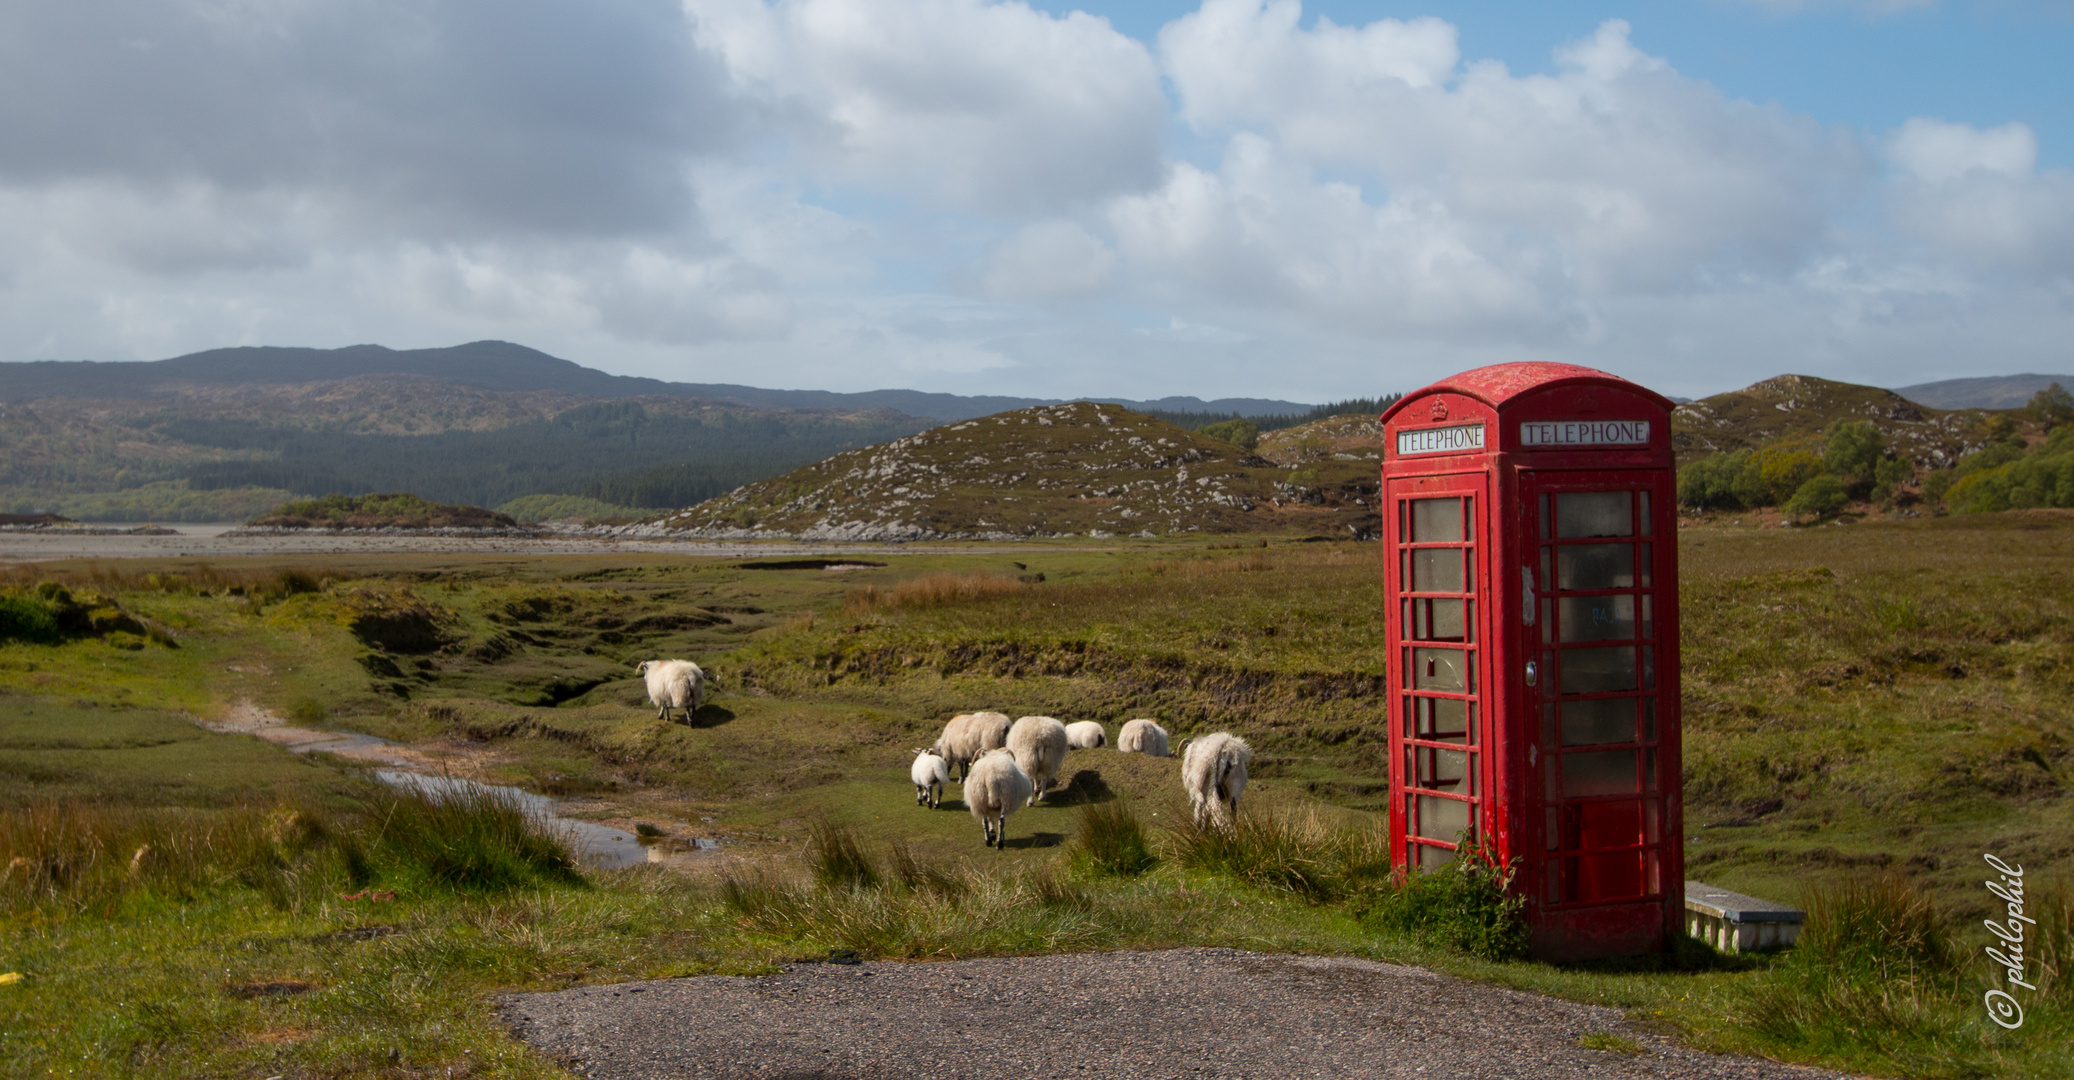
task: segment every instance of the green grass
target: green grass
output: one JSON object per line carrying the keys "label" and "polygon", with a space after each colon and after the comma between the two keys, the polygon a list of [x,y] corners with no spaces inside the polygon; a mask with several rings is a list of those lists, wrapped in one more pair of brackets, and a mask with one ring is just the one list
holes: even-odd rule
{"label": "green grass", "polygon": [[[1160,541],[1107,551],[1034,544],[970,555],[918,546],[847,573],[771,560],[616,557],[339,557],[322,566],[275,558],[210,569],[173,562],[39,567],[11,579],[95,591],[178,640],[0,645],[0,808],[88,799],[152,824],[103,843],[95,880],[127,882],[136,847],[214,820],[227,851],[274,852],[297,874],[200,871],[160,888],[119,887],[0,925],[0,968],[29,974],[0,1001],[0,1053],[62,1072],[340,1076],[452,1068],[460,1075],[560,1075],[501,1032],[492,1005],[500,993],[661,974],[746,971],[835,949],[913,958],[1192,944],[1344,953],[1406,962],[1611,1007],[1690,1044],[1886,1075],[2068,1077],[2069,891],[2048,888],[2074,827],[2069,781],[2074,531],[2064,513],[2021,512],[1800,530],[1688,528],[1683,539],[1689,877],[1807,906],[1839,934],[1781,956],[1724,959],[1692,941],[1649,961],[1562,967],[1508,959],[1489,884],[1429,874],[1398,888],[1374,851],[1385,766],[1377,549],[1361,545]],[[653,870],[567,879],[492,829],[449,877],[370,842],[351,773],[193,726],[245,698],[313,723],[465,749],[481,777],[583,796],[587,814],[671,834],[727,836],[726,870],[683,876]],[[1008,850],[982,851],[978,825],[954,798],[936,812],[914,806],[906,764],[950,713],[979,707],[1109,721],[1151,714],[1179,736],[1230,727],[1256,746],[1254,782],[1234,834],[1193,834],[1171,760],[1075,751],[1066,790],[1010,818]],[[2014,1034],[1984,1020],[1982,851],[2040,869],[2041,961],[2055,972]],[[712,702],[690,724],[657,722],[630,664],[660,655],[695,658],[717,675]],[[943,575],[995,575],[1016,584],[925,603],[852,603],[853,594]],[[321,836],[249,845],[282,806],[325,828]],[[1907,888],[1900,908],[1847,888],[1883,874]],[[308,992],[239,997],[263,982],[308,982]],[[396,888],[394,901],[338,899],[369,888]]]}
{"label": "green grass", "polygon": [[1638,1056],[1646,1053],[1646,1048],[1641,1044],[1627,1037],[1614,1033],[1599,1031],[1591,1031],[1584,1034],[1579,1040],[1579,1045],[1584,1048],[1609,1052],[1627,1056]]}

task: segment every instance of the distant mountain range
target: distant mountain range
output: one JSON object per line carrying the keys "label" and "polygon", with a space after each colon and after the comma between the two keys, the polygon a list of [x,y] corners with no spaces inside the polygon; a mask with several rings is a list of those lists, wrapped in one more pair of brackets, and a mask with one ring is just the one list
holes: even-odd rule
{"label": "distant mountain range", "polygon": [[[498,341],[480,341],[448,348],[396,350],[377,345],[359,345],[336,349],[249,347],[215,349],[155,362],[44,361],[0,364],[0,401],[22,402],[53,397],[100,399],[130,398],[183,385],[308,384],[377,375],[408,375],[436,378],[488,390],[515,392],[556,392],[590,398],[669,397],[729,401],[770,408],[883,409],[931,420],[953,421],[1065,400],[1002,396],[970,396],[899,389],[846,393],[810,390],[774,390],[735,384],[687,383],[609,374],[520,345]],[[1207,401],[1191,396],[1144,401],[1104,399],[1138,411],[1193,412],[1255,416],[1304,413],[1313,405],[1272,399],[1228,398]]]}
{"label": "distant mountain range", "polygon": [[1917,403],[1941,409],[2005,409],[2022,407],[2038,392],[2057,382],[2069,390],[2074,390],[2074,376],[2028,374],[1976,377],[1946,380],[1896,388],[1895,393]]}

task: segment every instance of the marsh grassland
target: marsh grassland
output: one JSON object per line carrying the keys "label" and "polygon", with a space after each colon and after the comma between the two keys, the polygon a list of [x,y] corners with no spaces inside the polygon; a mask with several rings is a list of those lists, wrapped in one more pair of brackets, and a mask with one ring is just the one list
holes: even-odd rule
{"label": "marsh grassland", "polygon": [[[1527,962],[1488,872],[1393,881],[1380,842],[1386,778],[1380,588],[1372,544],[1140,541],[1101,552],[1030,543],[975,557],[910,546],[881,556],[707,560],[604,556],[51,564],[11,569],[0,596],[0,966],[0,1058],[10,1076],[567,1076],[510,1037],[495,1014],[499,994],[642,977],[759,970],[840,950],[910,960],[1193,944],[1372,956],[1625,1009],[1647,1028],[1699,1045],[1890,1076],[2074,1077],[2074,798],[2074,517],[2031,512],[1795,530],[1696,527],[1682,533],[1689,876],[1809,908],[1803,946],[1779,957],[1729,959],[1691,942],[1651,960],[1563,967]],[[916,808],[905,764],[951,712],[981,707],[1104,721],[1156,716],[1177,735],[1231,728],[1256,745],[1255,788],[1235,835],[1189,830],[1174,764],[1098,750],[1071,754],[1063,792],[1010,818],[1010,848],[987,852],[953,788],[941,811]],[[362,763],[202,729],[247,701],[303,727],[363,732],[406,744],[431,767],[557,796],[566,812],[652,833],[662,849],[717,838],[721,847],[622,872],[580,869],[524,815],[492,801],[426,803],[372,783]],[[2006,1032],[1986,1020],[1984,851],[2029,868],[2038,939],[2023,1028]],[[689,723],[658,722],[630,665],[666,654],[700,660],[718,689]]]}

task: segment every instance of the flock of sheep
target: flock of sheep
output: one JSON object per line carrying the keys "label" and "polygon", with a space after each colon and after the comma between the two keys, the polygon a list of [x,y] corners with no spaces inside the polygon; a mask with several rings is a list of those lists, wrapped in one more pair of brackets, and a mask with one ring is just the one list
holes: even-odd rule
{"label": "flock of sheep", "polygon": [[[982,823],[987,847],[1005,848],[1006,818],[1020,806],[1033,805],[1057,782],[1068,750],[1106,747],[1107,734],[1101,724],[1088,720],[1065,725],[1053,717],[1027,716],[1012,722],[999,712],[979,712],[953,716],[932,748],[916,750],[910,774],[917,791],[917,804],[937,808],[954,768],[960,772],[965,804]],[[1245,785],[1252,751],[1244,741],[1225,732],[1183,741],[1183,776],[1198,826],[1229,827]],[[1118,737],[1118,751],[1161,757],[1169,756],[1169,734],[1152,719],[1134,719],[1123,725]]]}
{"label": "flock of sheep", "polygon": [[[1007,816],[1020,806],[1033,805],[1056,784],[1069,749],[1096,749],[1107,745],[1107,731],[1094,720],[1065,724],[1052,717],[1027,716],[1012,722],[1001,712],[978,712],[954,716],[932,748],[918,749],[910,772],[919,805],[936,808],[955,768],[966,805],[983,826],[987,847],[1004,848]],[[1181,742],[1183,778],[1198,826],[1230,827],[1247,780],[1251,749],[1241,738],[1222,732]],[[659,718],[667,723],[674,711],[683,711],[686,722],[703,704],[707,676],[697,664],[683,660],[650,660],[637,665]],[[1169,734],[1152,719],[1133,719],[1122,725],[1117,744],[1119,752],[1169,757]]]}

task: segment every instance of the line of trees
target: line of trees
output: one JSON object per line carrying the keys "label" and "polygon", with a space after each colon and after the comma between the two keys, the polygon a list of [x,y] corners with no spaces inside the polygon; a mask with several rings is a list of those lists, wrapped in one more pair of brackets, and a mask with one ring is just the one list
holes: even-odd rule
{"label": "line of trees", "polygon": [[1256,440],[1259,434],[1343,415],[1361,414],[1378,415],[1403,395],[1393,392],[1377,398],[1353,398],[1321,405],[1301,414],[1271,414],[1245,417],[1238,413],[1180,412],[1149,410],[1147,414],[1189,430],[1235,442],[1241,441],[1226,434],[1214,434],[1206,429],[1214,425],[1231,432],[1243,431],[1244,425],[1250,425]]}
{"label": "line of trees", "polygon": [[[1870,420],[1838,420],[1816,442],[1784,442],[1752,450],[1718,453],[1696,461],[1679,472],[1678,498],[1682,506],[1703,510],[1740,510],[1775,506],[1794,517],[1819,517],[1836,513],[1854,499],[1891,504],[1902,487],[1920,478],[1916,464],[1894,452],[1887,439]],[[1983,423],[1988,443],[1950,468],[1921,473],[1922,496],[1961,513],[2030,507],[2074,507],[2074,396],[2056,383],[2035,395],[2021,414],[2047,433],[2044,441],[2034,445],[2019,432],[2016,421],[2006,414],[1991,414]]]}

